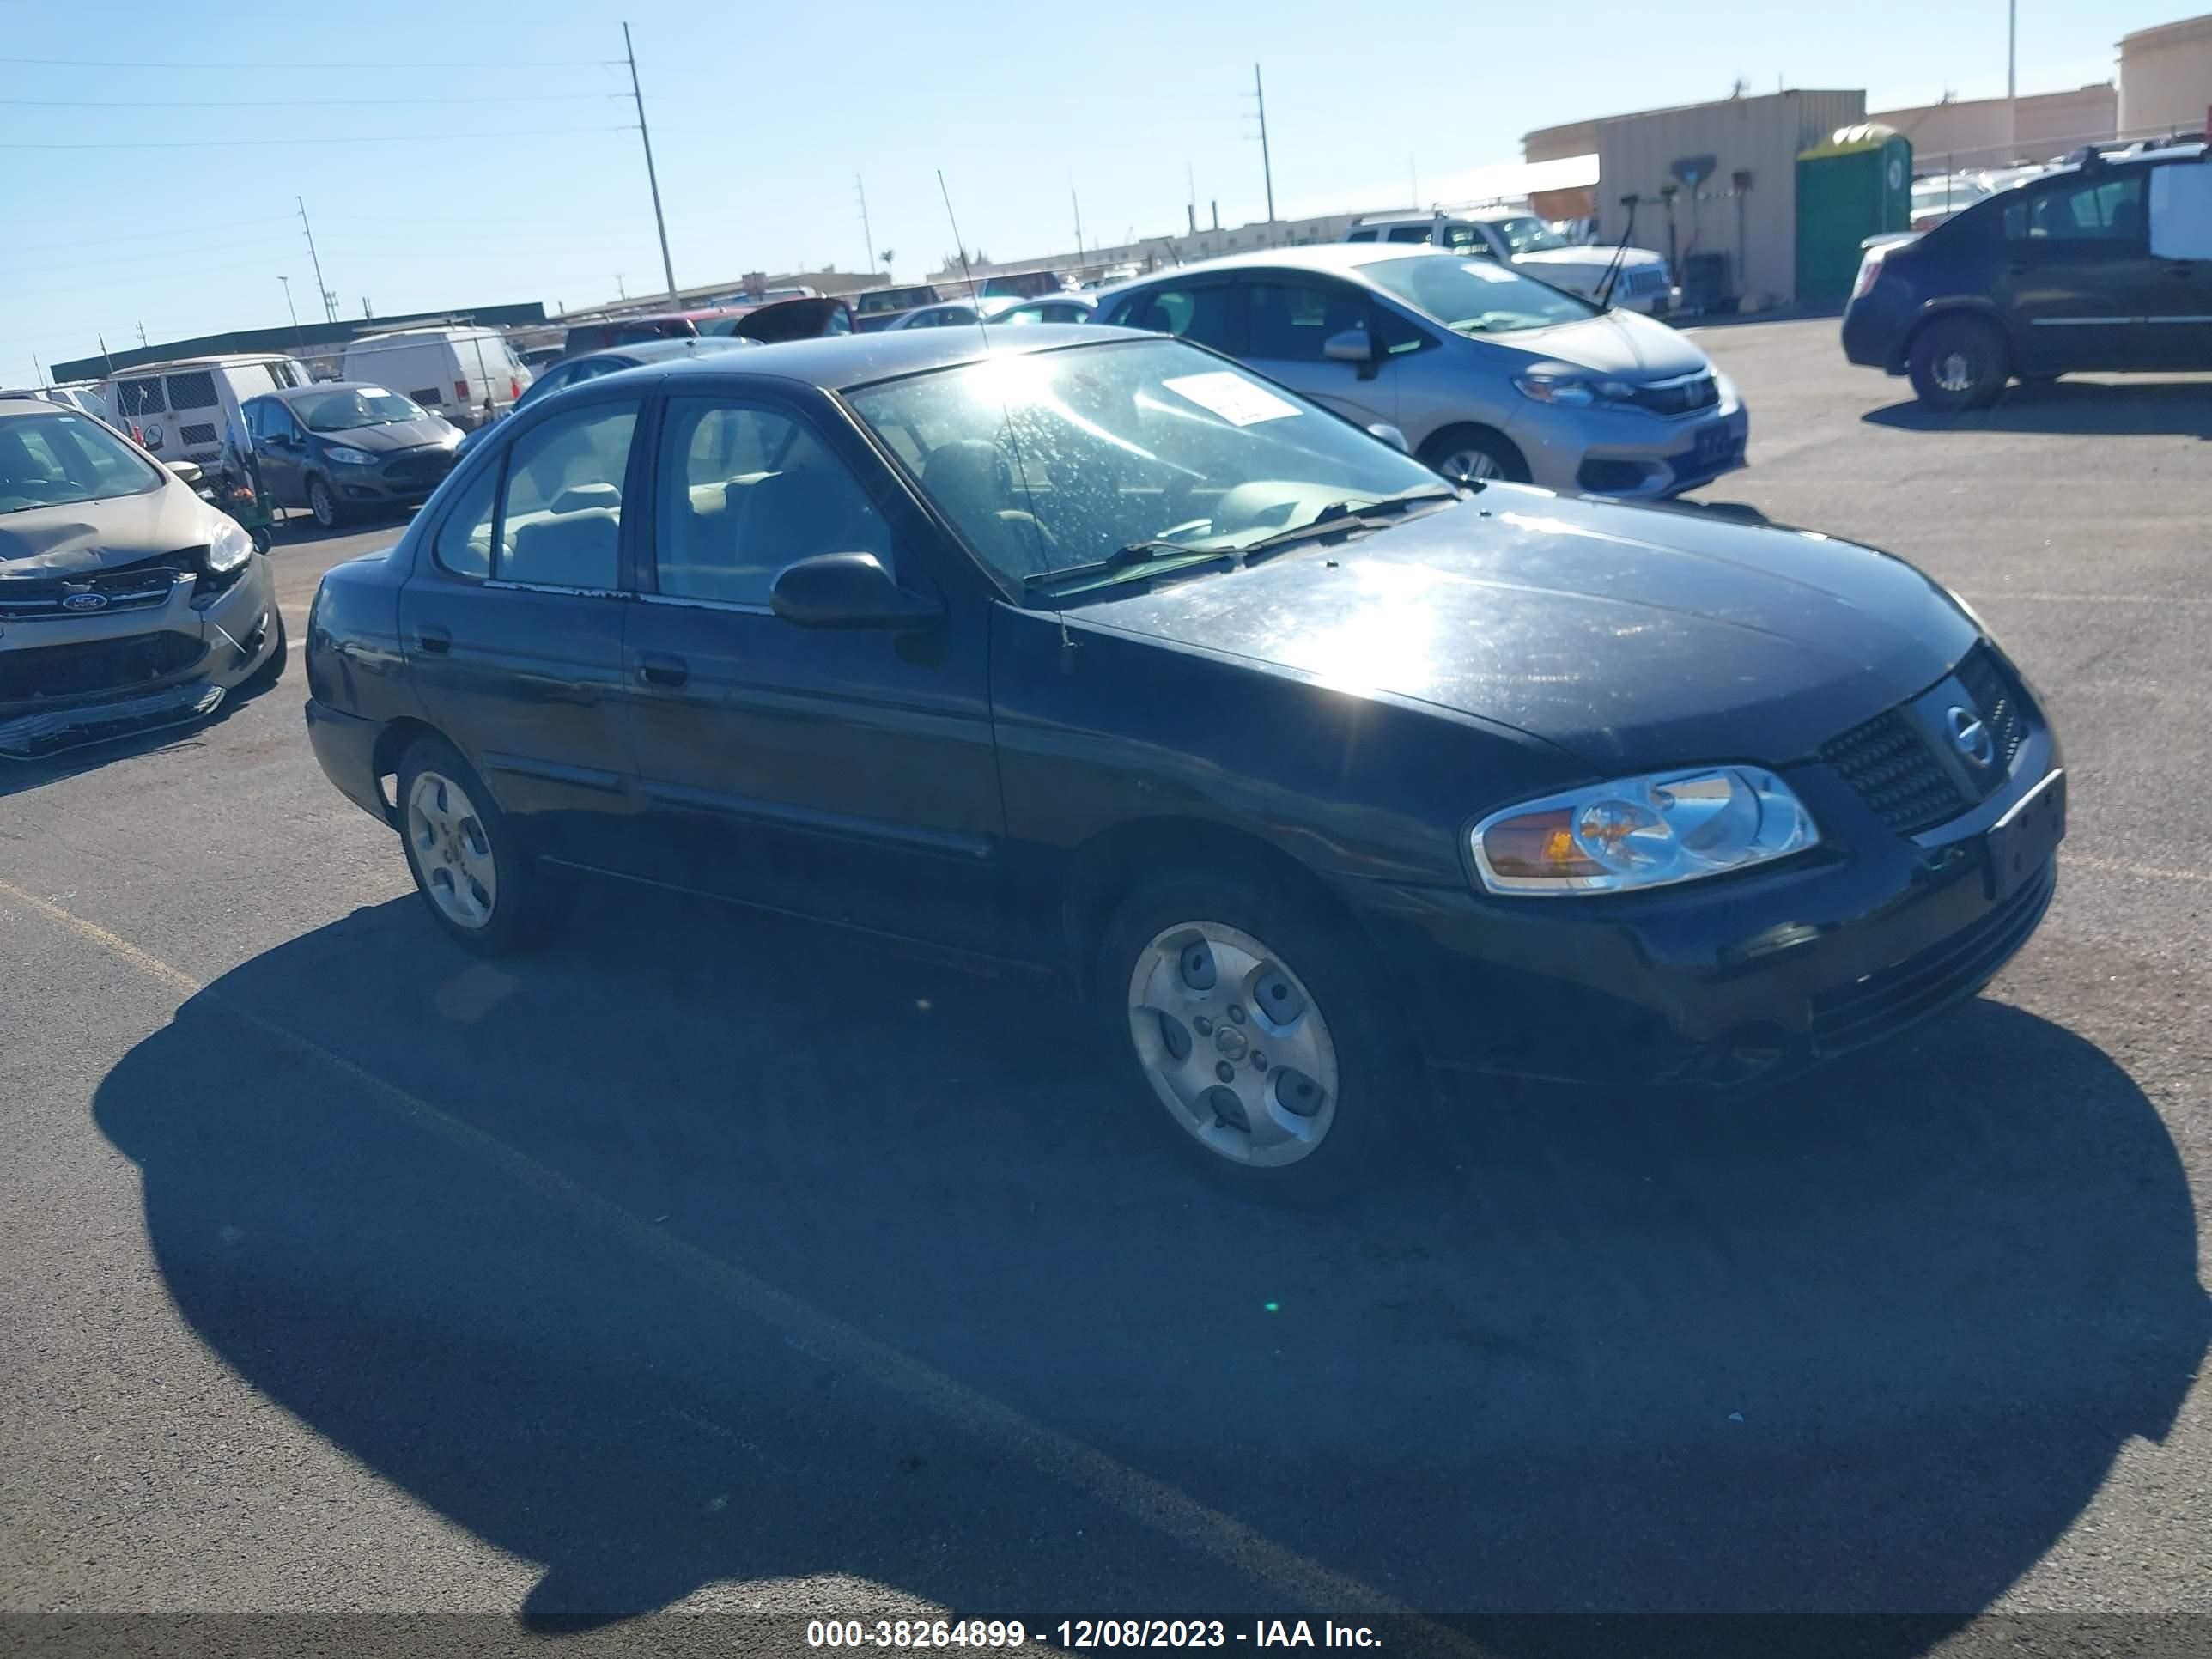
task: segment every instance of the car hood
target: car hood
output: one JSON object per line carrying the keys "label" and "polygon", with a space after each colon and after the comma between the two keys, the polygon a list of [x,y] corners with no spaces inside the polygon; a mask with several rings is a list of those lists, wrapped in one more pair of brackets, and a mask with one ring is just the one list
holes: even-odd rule
{"label": "car hood", "polygon": [[1666,379],[1712,368],[1710,360],[1696,344],[1676,330],[1628,310],[1613,310],[1577,322],[1520,333],[1474,334],[1465,337],[1487,343],[1502,345],[1574,368],[1629,376],[1638,380]]}
{"label": "car hood", "polygon": [[1389,694],[1513,726],[1567,750],[1596,770],[1613,772],[1734,758],[1782,766],[1939,680],[1975,641],[1977,629],[1941,587],[1900,559],[1808,532],[1718,520],[1695,508],[1653,509],[1566,499],[1516,486],[1492,486],[1466,502],[1335,547],[1291,550],[1250,568],[1071,610],[1068,618],[1258,662],[1357,694]]}
{"label": "car hood", "polygon": [[[1613,263],[1615,249],[1610,246],[1591,244],[1563,248],[1534,251],[1514,256],[1513,264],[1521,266],[1607,269]],[[1665,265],[1664,257],[1654,251],[1632,247],[1620,252],[1620,267],[1623,270]]]}
{"label": "car hood", "polygon": [[126,565],[150,556],[206,544],[226,520],[180,483],[171,483],[147,494],[0,514],[0,580],[76,575]]}
{"label": "car hood", "polygon": [[430,416],[423,419],[333,431],[319,431],[313,434],[325,444],[353,447],[370,453],[380,453],[458,441],[459,429],[440,417]]}

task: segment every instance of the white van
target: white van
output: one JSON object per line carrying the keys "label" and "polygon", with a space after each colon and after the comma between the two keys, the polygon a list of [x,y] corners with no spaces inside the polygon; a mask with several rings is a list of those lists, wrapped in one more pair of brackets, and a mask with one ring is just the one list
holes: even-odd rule
{"label": "white van", "polygon": [[220,459],[227,428],[244,435],[243,402],[271,391],[310,385],[313,378],[306,365],[289,356],[263,354],[228,354],[145,365],[117,373],[99,387],[114,423],[133,432],[152,454],[166,463],[184,460],[207,463]]}
{"label": "white van", "polygon": [[341,376],[346,381],[374,383],[394,390],[465,430],[483,425],[510,410],[532,378],[498,330],[480,326],[451,325],[420,327],[360,337],[347,343]]}

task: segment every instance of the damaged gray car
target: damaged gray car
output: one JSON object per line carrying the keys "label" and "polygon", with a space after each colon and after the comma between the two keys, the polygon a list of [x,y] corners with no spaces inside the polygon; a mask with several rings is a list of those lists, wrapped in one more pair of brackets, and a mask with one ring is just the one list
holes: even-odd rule
{"label": "damaged gray car", "polygon": [[21,761],[211,715],[228,698],[276,680],[288,647],[270,563],[238,523],[205,501],[181,478],[96,420],[41,399],[0,398],[0,761]]}

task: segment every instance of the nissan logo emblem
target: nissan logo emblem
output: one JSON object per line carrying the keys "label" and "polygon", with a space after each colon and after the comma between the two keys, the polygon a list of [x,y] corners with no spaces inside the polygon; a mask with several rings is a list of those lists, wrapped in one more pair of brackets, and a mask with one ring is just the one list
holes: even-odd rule
{"label": "nissan logo emblem", "polygon": [[1994,757],[1994,743],[1986,724],[1975,711],[1966,707],[1955,705],[1948,709],[1946,719],[1952,742],[1960,754],[1975,767],[1986,767]]}
{"label": "nissan logo emblem", "polygon": [[69,611],[88,611],[104,609],[109,602],[105,595],[96,592],[85,591],[70,592],[65,595],[60,602],[63,608]]}

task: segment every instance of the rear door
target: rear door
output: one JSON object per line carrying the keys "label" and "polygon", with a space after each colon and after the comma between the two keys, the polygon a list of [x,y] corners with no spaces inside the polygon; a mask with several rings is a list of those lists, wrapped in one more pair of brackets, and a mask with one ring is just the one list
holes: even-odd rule
{"label": "rear door", "polygon": [[622,728],[623,618],[635,599],[624,576],[645,467],[641,391],[610,389],[533,418],[447,502],[399,600],[402,647],[427,717],[464,752],[506,810],[546,853],[615,870],[630,867],[630,765]]}
{"label": "rear door", "polygon": [[2004,306],[2023,367],[2032,371],[2141,368],[2156,366],[2159,336],[2168,319],[2188,309],[2186,288],[2159,268],[2149,254],[2146,168],[2100,167],[2027,190],[2001,214],[2006,251]]}
{"label": "rear door", "polygon": [[1000,939],[1002,821],[988,696],[988,616],[981,606],[919,634],[800,628],[774,615],[768,600],[775,574],[796,560],[833,551],[871,552],[915,592],[939,594],[922,545],[938,533],[851,428],[758,392],[670,397],[659,443],[648,592],[628,611],[629,728],[660,878],[769,907],[955,947],[989,951]]}

